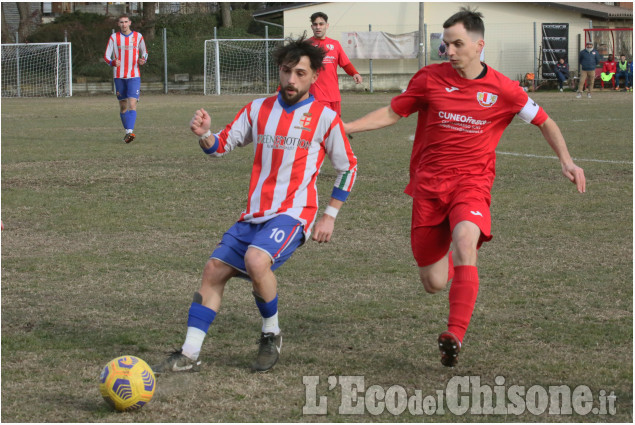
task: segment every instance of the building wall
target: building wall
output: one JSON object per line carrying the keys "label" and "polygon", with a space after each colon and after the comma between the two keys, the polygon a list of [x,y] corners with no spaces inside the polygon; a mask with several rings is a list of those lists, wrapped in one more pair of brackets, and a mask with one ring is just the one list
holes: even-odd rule
{"label": "building wall", "polygon": [[[535,3],[448,3],[424,2],[424,21],[426,25],[426,64],[433,63],[428,46],[431,33],[443,33],[442,23],[463,6],[475,8],[484,15],[485,29],[485,62],[512,79],[519,79],[527,73],[534,72],[539,60],[542,23],[569,23],[569,62],[572,70],[578,69],[577,57],[584,41],[583,29],[593,26],[623,26],[625,22],[611,23],[597,21],[592,23],[589,19],[577,12]],[[327,36],[342,41],[342,32],[369,31],[369,24],[373,31],[382,31],[396,34],[419,31],[419,3],[414,2],[372,3],[324,3],[287,10],[284,14],[285,36],[297,37],[305,30],[310,37],[310,14],[320,10],[329,16],[329,28]],[[372,68],[379,81],[381,74],[393,74],[388,79],[392,83],[390,89],[405,88],[408,79],[400,79],[396,88],[394,74],[413,75],[418,69],[418,59],[408,60],[372,60]],[[368,60],[353,60],[354,65],[363,76],[369,74],[370,64]],[[342,75],[340,82],[342,88],[359,89],[346,74],[339,70]]]}

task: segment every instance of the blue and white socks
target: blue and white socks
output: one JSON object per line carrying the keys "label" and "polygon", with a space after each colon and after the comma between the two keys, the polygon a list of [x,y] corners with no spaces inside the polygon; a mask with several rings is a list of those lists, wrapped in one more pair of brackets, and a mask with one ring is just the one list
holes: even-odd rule
{"label": "blue and white socks", "polygon": [[261,297],[254,293],[256,304],[260,312],[263,319],[262,330],[263,333],[272,333],[276,335],[280,334],[280,330],[278,322],[278,295],[272,300],[266,303]]}
{"label": "blue and white socks", "polygon": [[198,359],[204,339],[208,330],[216,315],[215,311],[196,302],[192,302],[188,315],[188,327],[185,341],[182,347],[182,354],[194,360]]}
{"label": "blue and white socks", "polygon": [[[216,317],[217,312],[195,301],[193,301],[189,309],[188,316],[188,326],[185,341],[182,347],[182,354],[193,360],[197,360],[203,343],[210,326]],[[254,293],[257,306],[263,319],[262,328],[262,333],[272,333],[276,335],[280,334],[280,330],[278,322],[278,294],[273,300],[266,302],[256,294]]]}

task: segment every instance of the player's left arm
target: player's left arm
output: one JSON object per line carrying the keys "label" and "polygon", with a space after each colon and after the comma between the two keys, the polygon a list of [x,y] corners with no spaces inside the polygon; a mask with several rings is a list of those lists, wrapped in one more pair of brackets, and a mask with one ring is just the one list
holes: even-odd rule
{"label": "player's left arm", "polygon": [[141,38],[139,45],[139,57],[140,55],[138,62],[139,65],[144,65],[147,61],[148,57],[148,53],[146,47],[145,41],[142,35]]}
{"label": "player's left arm", "polygon": [[331,197],[328,205],[325,211],[317,222],[314,230],[311,238],[319,243],[329,242],[333,233],[337,213],[344,204],[345,202],[335,198]]}
{"label": "player's left arm", "polygon": [[[523,92],[520,92],[522,97],[523,93],[527,102],[521,107],[522,103],[517,105],[521,108],[517,115],[526,122],[538,126],[544,137],[558,157],[561,164],[563,174],[572,182],[576,185],[577,189],[580,193],[584,193],[586,189],[586,182],[583,170],[574,163],[569,153],[563,136],[557,124],[549,117],[545,111]],[[511,89],[509,93],[513,93]]]}
{"label": "player's left arm", "polygon": [[338,64],[348,75],[352,76],[355,83],[360,85],[363,81],[362,77],[350,61],[350,60],[339,43],[338,44]]}
{"label": "player's left arm", "polygon": [[323,214],[316,224],[312,237],[312,239],[320,243],[330,241],[334,228],[335,219],[339,211],[347,199],[356,179],[357,171],[357,159],[343,130],[343,126],[340,118],[338,116],[333,122],[323,143],[327,154],[333,166],[338,173],[334,185],[329,203]]}
{"label": "player's left arm", "polygon": [[586,191],[586,181],[583,169],[577,166],[573,161],[569,153],[563,136],[557,124],[550,118],[546,118],[548,119],[538,126],[540,129],[544,137],[558,157],[561,164],[563,174],[572,182],[576,185],[578,192],[583,193]]}

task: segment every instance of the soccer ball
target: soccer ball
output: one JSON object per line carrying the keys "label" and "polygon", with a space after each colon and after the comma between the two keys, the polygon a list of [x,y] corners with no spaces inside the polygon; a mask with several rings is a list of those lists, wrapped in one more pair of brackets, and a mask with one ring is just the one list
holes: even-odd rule
{"label": "soccer ball", "polygon": [[151,400],[155,391],[156,383],[153,371],[145,361],[135,356],[123,356],[111,360],[104,368],[100,375],[99,384],[100,393],[108,404],[119,411],[129,411],[139,409]]}

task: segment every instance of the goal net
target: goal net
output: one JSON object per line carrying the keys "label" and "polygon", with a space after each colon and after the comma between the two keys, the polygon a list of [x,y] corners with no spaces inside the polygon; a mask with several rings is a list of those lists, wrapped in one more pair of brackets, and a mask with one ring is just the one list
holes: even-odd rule
{"label": "goal net", "polygon": [[204,94],[266,94],[274,92],[279,84],[278,77],[278,70],[273,57],[273,51],[284,43],[284,39],[213,39],[205,41]]}
{"label": "goal net", "polygon": [[1,97],[61,97],[72,96],[72,70],[71,43],[19,43],[15,44],[1,44]]}

